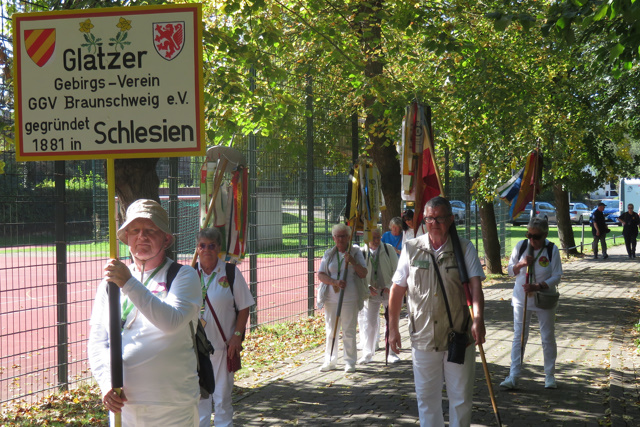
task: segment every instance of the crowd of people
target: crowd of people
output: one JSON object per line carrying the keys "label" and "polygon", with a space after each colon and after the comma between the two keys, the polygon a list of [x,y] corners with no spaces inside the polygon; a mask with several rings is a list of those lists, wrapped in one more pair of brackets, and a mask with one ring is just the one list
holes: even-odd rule
{"label": "crowd of people", "polygon": [[[240,355],[245,328],[254,298],[237,266],[220,261],[221,235],[214,227],[201,230],[196,237],[198,265],[182,268],[164,254],[174,241],[166,211],[154,200],[140,199],[129,206],[125,221],[117,232],[118,239],[128,246],[133,263],[128,266],[116,259],[109,260],[104,267],[104,279],[97,289],[92,315],[88,352],[92,371],[102,391],[102,401],[111,414],[111,423],[118,412],[124,426],[160,425],[209,427],[213,411],[215,426],[233,426],[232,390],[235,376],[229,362]],[[451,205],[444,197],[435,197],[426,203],[421,224],[415,224],[415,214],[410,210],[390,222],[389,231],[373,230],[371,241],[362,247],[353,243],[353,230],[343,223],[332,226],[333,247],[326,251],[319,266],[317,304],[325,313],[325,358],[320,370],[324,372],[337,369],[340,335],[342,339],[344,373],[355,373],[357,364],[371,363],[380,341],[380,308],[384,308],[387,330],[385,334],[389,362],[396,363],[402,345],[398,323],[405,302],[409,327],[413,370],[420,422],[424,426],[444,426],[442,384],[446,384],[450,426],[470,426],[475,368],[475,346],[485,342],[483,281],[485,277],[476,249],[470,241],[457,237]],[[556,388],[555,371],[556,348],[554,321],[562,270],[558,248],[547,240],[548,222],[535,216],[529,224],[527,238],[515,246],[507,270],[515,279],[512,301],[514,328],[510,374],[500,386],[516,389],[533,312],[537,315],[542,340],[546,388]],[[109,281],[120,289],[123,388],[112,388],[110,358]],[[197,356],[193,332],[194,323],[200,321],[215,351],[210,356],[216,388],[211,395],[203,396],[198,383]],[[621,218],[624,224],[634,224],[637,235],[638,215]],[[358,360],[357,330],[359,323],[361,356]],[[635,243],[627,245],[635,253]]]}

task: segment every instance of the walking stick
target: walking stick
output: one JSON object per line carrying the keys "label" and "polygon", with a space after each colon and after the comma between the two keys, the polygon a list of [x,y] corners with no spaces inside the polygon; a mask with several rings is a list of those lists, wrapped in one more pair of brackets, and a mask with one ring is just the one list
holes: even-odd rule
{"label": "walking stick", "polygon": [[[344,288],[341,288],[338,303],[336,318],[333,330],[332,342],[329,360],[331,359],[335,345],[338,327],[344,296]],[[351,230],[351,234],[347,250],[347,251],[351,257],[352,242],[355,231],[356,225],[355,222]],[[346,264],[344,271],[344,279],[346,283],[347,277],[348,264]],[[336,255],[339,257],[339,254]]]}
{"label": "walking stick", "polygon": [[[522,368],[524,360],[525,336],[527,309],[529,294],[525,292],[523,315],[521,337],[521,359],[520,364]],[[534,165],[533,178],[534,178],[533,187],[532,209],[530,215],[530,219],[533,218],[535,211],[535,204],[538,176],[538,164],[540,155],[539,146],[536,149],[536,157]],[[530,285],[533,277],[533,265],[527,265],[526,279],[525,284]],[[530,243],[527,250],[527,256],[533,256],[533,247]]]}
{"label": "walking stick", "polygon": [[[450,234],[454,252],[458,266],[459,275],[464,288],[466,298],[472,322],[474,320],[472,296],[469,287],[469,279],[463,254],[456,228],[454,222],[450,228]],[[478,347],[481,357],[482,364],[493,409],[498,426],[501,427],[502,425],[500,416],[492,385],[491,378],[482,344],[479,342]]]}
{"label": "walking stick", "polygon": [[386,324],[385,329],[385,366],[389,365],[388,364],[388,359],[390,347],[389,342],[389,314],[388,303],[386,307],[385,306],[384,316]]}

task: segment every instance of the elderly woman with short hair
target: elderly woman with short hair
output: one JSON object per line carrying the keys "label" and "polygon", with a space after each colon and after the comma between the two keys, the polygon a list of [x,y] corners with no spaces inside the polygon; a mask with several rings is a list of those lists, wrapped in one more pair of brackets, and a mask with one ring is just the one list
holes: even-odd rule
{"label": "elderly woman with short hair", "polygon": [[[522,354],[528,338],[531,316],[535,311],[539,324],[543,351],[545,380],[545,388],[552,389],[557,388],[555,376],[555,364],[557,356],[557,346],[555,336],[555,319],[556,307],[546,308],[541,308],[536,305],[535,294],[541,292],[548,294],[556,292],[562,275],[562,268],[559,250],[556,245],[547,240],[548,230],[548,222],[544,219],[535,216],[528,224],[527,239],[520,242],[514,247],[508,266],[508,275],[516,277],[512,300],[514,319],[514,335],[512,344],[510,374],[500,385],[508,389],[517,389],[517,381],[521,374],[522,364]],[[521,346],[524,311],[526,302],[526,323],[524,327],[524,342]],[[532,271],[531,280],[527,281],[527,271],[529,267]]]}
{"label": "elderly woman with short hair", "polygon": [[390,220],[389,227],[389,231],[385,232],[382,237],[381,242],[392,245],[398,257],[399,257],[402,250],[404,237],[403,232],[403,220],[399,217],[394,217]]}
{"label": "elderly woman with short hair", "polygon": [[[234,382],[234,372],[228,372],[226,361],[242,351],[242,340],[249,315],[250,308],[255,302],[246,282],[237,266],[229,264],[228,270],[225,262],[219,258],[222,240],[221,232],[214,228],[204,228],[197,234],[197,250],[199,262],[196,268],[200,281],[203,302],[201,316],[207,337],[214,348],[214,352],[210,357],[214,373],[215,390],[209,398],[200,400],[199,407],[200,427],[211,426],[212,404],[215,409],[214,425],[218,427],[233,426],[232,394]],[[227,271],[235,276],[233,282],[227,277]],[[215,317],[211,310],[215,310]]]}
{"label": "elderly woman with short hair", "polygon": [[[336,334],[337,336],[342,325],[345,368],[345,373],[355,372],[355,366],[357,358],[356,337],[357,316],[359,311],[363,308],[364,300],[368,294],[368,287],[363,279],[367,276],[366,262],[360,248],[356,245],[350,246],[351,228],[343,224],[335,224],[332,229],[332,236],[335,243],[334,247],[326,251],[321,261],[317,278],[322,282],[318,292],[318,308],[325,307],[326,346],[324,363],[321,368],[322,373],[336,368],[338,342],[331,353],[334,328],[337,322]],[[341,288],[344,292],[340,318],[336,317],[340,292]]]}

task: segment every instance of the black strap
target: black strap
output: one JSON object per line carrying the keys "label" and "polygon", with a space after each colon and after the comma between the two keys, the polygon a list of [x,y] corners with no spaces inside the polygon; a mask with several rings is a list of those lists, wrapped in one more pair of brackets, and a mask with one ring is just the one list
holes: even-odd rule
{"label": "black strap", "polygon": [[[522,244],[519,250],[519,254],[518,259],[520,259],[526,250],[528,245],[528,240],[524,239]],[[552,256],[554,243],[550,241],[546,246],[549,260],[550,261],[552,260]]]}
{"label": "black strap", "polygon": [[[432,258],[437,277],[442,291],[449,320],[451,330],[453,331],[455,330],[453,325],[452,318],[449,305],[448,303],[448,299],[446,294],[442,277],[438,267],[436,259],[433,253],[430,254]],[[470,317],[466,316],[465,315],[466,319],[465,324],[463,328],[462,333],[467,331],[468,324]]]}
{"label": "black strap", "polygon": [[449,305],[443,282],[440,271],[439,270],[436,259],[433,253],[430,253],[431,257],[433,261],[434,268],[442,291],[446,307],[448,317],[451,329],[453,330],[454,329]]}
{"label": "black strap", "polygon": [[183,265],[179,263],[174,261],[169,267],[167,271],[166,282],[166,289],[168,293],[169,291],[172,283],[180,269]]}
{"label": "black strap", "polygon": [[225,270],[228,282],[229,282],[230,288],[233,298],[234,309],[236,313],[236,317],[237,317],[239,310],[238,310],[235,302],[234,291],[234,285],[235,277],[236,265],[231,263],[225,263]]}

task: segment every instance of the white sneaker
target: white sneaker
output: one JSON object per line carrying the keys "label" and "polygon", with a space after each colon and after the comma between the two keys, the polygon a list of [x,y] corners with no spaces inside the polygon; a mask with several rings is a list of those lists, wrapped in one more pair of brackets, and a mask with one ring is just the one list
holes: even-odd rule
{"label": "white sneaker", "polygon": [[325,363],[321,366],[320,371],[321,372],[326,372],[337,369],[336,368],[336,364],[334,363]]}
{"label": "white sneaker", "polygon": [[372,357],[370,356],[362,356],[357,362],[357,364],[362,365],[370,363],[372,361]]}
{"label": "white sneaker", "polygon": [[554,376],[550,375],[552,376],[546,376],[545,381],[545,388],[548,389],[557,389],[557,384]]}
{"label": "white sneaker", "polygon": [[355,366],[347,364],[344,369],[345,373],[354,373],[356,370]]}
{"label": "white sneaker", "polygon": [[401,361],[400,357],[394,352],[390,350],[388,358],[388,362],[393,364],[397,363]]}
{"label": "white sneaker", "polygon": [[501,384],[500,382],[500,387],[503,387],[509,389],[516,389],[517,387],[515,379],[513,379],[509,376],[505,378],[505,379]]}

